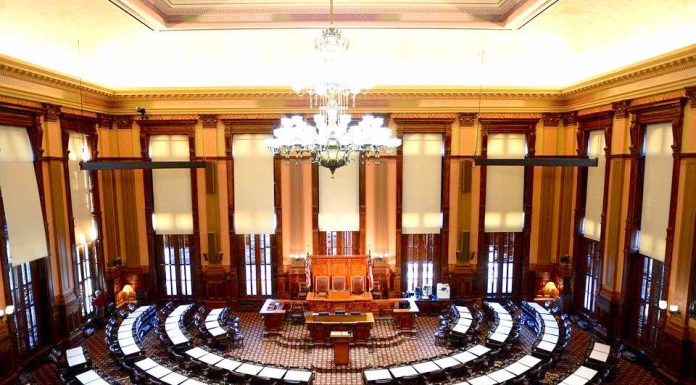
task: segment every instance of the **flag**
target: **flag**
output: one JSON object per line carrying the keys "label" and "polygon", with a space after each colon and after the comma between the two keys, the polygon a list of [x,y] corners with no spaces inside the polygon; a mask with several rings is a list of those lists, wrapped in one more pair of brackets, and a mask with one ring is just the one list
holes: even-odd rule
{"label": "flag", "polygon": [[309,254],[307,254],[305,261],[305,270],[307,289],[311,288],[311,263]]}
{"label": "flag", "polygon": [[368,287],[369,291],[372,291],[374,287],[373,284],[374,279],[373,275],[372,264],[372,260],[371,255],[368,259],[367,272],[367,279]]}

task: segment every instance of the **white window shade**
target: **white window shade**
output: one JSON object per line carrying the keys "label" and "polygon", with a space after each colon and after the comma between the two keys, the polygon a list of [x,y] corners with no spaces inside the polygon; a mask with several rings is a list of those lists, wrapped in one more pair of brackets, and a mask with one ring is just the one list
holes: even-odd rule
{"label": "white window shade", "polygon": [[402,219],[402,234],[439,234],[442,226],[441,193],[443,146],[443,138],[441,134],[404,134],[403,138]]}
{"label": "white window shade", "polygon": [[644,255],[664,262],[666,247],[666,230],[668,226],[668,221],[670,205],[673,164],[672,146],[673,142],[671,123],[663,124],[648,125],[646,129],[644,149],[645,156],[641,224],[639,244],[639,252]]}
{"label": "white window shade", "polygon": [[[153,222],[156,234],[193,234],[193,226],[191,180],[191,169],[152,169],[153,181],[154,215]],[[149,151],[152,161],[190,161],[189,150],[189,138],[185,135],[152,135],[150,139],[150,147]]]}
{"label": "white window shade", "polygon": [[264,140],[271,138],[271,135],[241,134],[233,136],[234,182],[234,218],[235,234],[275,234],[276,224],[274,194],[274,160],[273,155],[264,144]]}
{"label": "white window shade", "polygon": [[33,154],[26,128],[16,127],[0,126],[0,191],[2,196],[9,240],[9,252],[14,266],[47,256],[48,252],[42,211],[36,175],[33,162]]}
{"label": "white window shade", "polygon": [[604,147],[605,149],[605,139],[603,130],[590,131],[587,152],[589,158],[597,158],[598,162],[597,167],[588,167],[585,206],[585,214],[583,226],[583,233],[585,237],[598,241],[600,240],[601,230],[601,218],[603,205],[604,185],[605,169],[606,161]]}
{"label": "white window shade", "polygon": [[68,168],[71,193],[71,199],[72,211],[74,222],[74,230],[75,240],[77,245],[83,245],[89,242],[93,241],[97,238],[96,227],[92,214],[93,205],[89,182],[89,171],[80,170],[80,161],[89,161],[91,157],[87,143],[87,139],[86,134],[70,133],[68,143]]}
{"label": "white window shade", "polygon": [[358,162],[354,162],[335,170],[333,178],[329,169],[323,167],[319,167],[318,178],[319,176],[319,208],[318,223],[320,231],[360,231],[359,214],[359,166]]}
{"label": "white window shade", "polygon": [[[484,228],[485,232],[521,232],[524,225],[524,211],[523,207],[524,193],[524,167],[508,166],[486,166],[486,190]],[[522,134],[515,134],[504,133],[500,134],[489,134],[487,140],[487,157],[493,159],[523,159],[526,155],[526,136]]]}

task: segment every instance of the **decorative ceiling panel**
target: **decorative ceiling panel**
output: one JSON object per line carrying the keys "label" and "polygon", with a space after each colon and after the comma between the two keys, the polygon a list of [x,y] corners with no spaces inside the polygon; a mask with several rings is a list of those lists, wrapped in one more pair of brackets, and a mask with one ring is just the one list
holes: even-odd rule
{"label": "decorative ceiling panel", "polygon": [[[371,0],[335,0],[335,20],[343,28],[425,28],[496,29],[517,29],[554,4],[558,0],[466,0],[454,1],[432,0],[409,1]],[[325,0],[307,0],[299,2],[258,0],[236,1],[218,0],[214,1],[180,0],[110,0],[132,16],[155,30],[235,29],[278,28],[314,28],[324,26],[329,18],[329,2]]]}

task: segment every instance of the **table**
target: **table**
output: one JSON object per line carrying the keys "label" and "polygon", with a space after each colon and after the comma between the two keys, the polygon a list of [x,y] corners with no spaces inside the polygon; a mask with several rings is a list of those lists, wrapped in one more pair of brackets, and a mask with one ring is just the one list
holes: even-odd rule
{"label": "table", "polygon": [[468,351],[467,351],[456,354],[452,357],[462,364],[466,364],[468,362],[475,360],[477,356]]}
{"label": "table", "polygon": [[532,368],[538,364],[542,360],[538,358],[530,355],[525,355],[525,356],[517,361],[517,362],[530,368]]}
{"label": "table", "polygon": [[146,371],[156,366],[158,366],[157,362],[149,358],[136,362],[135,365],[141,369],[141,370]]}
{"label": "table", "polygon": [[429,362],[425,362],[412,365],[416,371],[421,374],[433,372],[440,370],[440,368],[433,362],[431,361],[427,361]]}
{"label": "table", "polygon": [[228,359],[222,359],[222,360],[216,363],[215,366],[218,367],[225,369],[229,371],[233,371],[241,365],[243,363]]}
{"label": "table", "polygon": [[330,331],[330,337],[333,343],[334,357],[334,361],[335,365],[348,365],[350,361],[350,343],[353,336],[353,333],[349,331]]}
{"label": "table", "polygon": [[581,377],[585,378],[589,380],[593,379],[597,372],[596,370],[588,368],[584,366],[581,366],[573,373]]}
{"label": "table", "polygon": [[173,372],[161,378],[160,380],[165,383],[171,385],[178,385],[187,380],[189,378],[187,377],[175,372]]}
{"label": "table", "polygon": [[271,299],[267,299],[262,306],[259,312],[264,320],[264,334],[273,334],[277,333],[281,330],[284,318],[285,318],[286,312],[282,303],[277,300]]}
{"label": "table", "polygon": [[198,358],[201,362],[203,362],[209,365],[213,365],[222,360],[222,357],[219,356],[213,353],[209,353],[205,355]]}
{"label": "table", "polygon": [[488,374],[488,376],[500,383],[504,383],[504,382],[509,380],[515,378],[515,375],[508,371],[504,369],[501,369],[494,372]]}
{"label": "table", "polygon": [[185,353],[193,358],[197,359],[209,353],[205,350],[198,347],[195,347],[185,352]]}
{"label": "table", "polygon": [[522,364],[519,361],[507,366],[505,369],[511,373],[512,373],[517,376],[519,376],[530,370],[530,367],[526,366]]}
{"label": "table", "polygon": [[360,343],[364,343],[369,340],[372,328],[374,324],[374,317],[371,312],[363,313],[357,315],[349,314],[336,314],[320,315],[319,313],[305,312],[305,322],[313,342],[317,342],[327,344],[331,342],[330,334],[334,331],[351,331],[353,342]]}
{"label": "table", "polygon": [[376,369],[374,370],[365,370],[364,373],[365,380],[369,382],[374,381],[384,380],[391,379],[392,377],[388,369]]}
{"label": "table", "polygon": [[236,367],[235,372],[254,376],[258,374],[263,368],[262,366],[255,365],[247,363],[244,363],[237,368]]}
{"label": "table", "polygon": [[273,379],[282,379],[286,372],[286,370],[285,369],[270,367],[264,367],[258,375],[258,376]]}
{"label": "table", "polygon": [[418,375],[418,372],[411,366],[400,366],[402,367],[389,368],[389,370],[395,379],[396,378],[400,378],[410,376],[414,376]]}
{"label": "table", "polygon": [[452,357],[446,357],[436,360],[434,360],[434,363],[438,366],[443,369],[445,369],[459,365],[461,363]]}
{"label": "table", "polygon": [[161,378],[165,376],[170,373],[172,371],[162,366],[158,365],[146,371],[148,374],[157,379]]}
{"label": "table", "polygon": [[284,377],[284,380],[292,381],[309,382],[313,373],[306,371],[292,370],[288,370]]}
{"label": "table", "polygon": [[468,351],[475,355],[480,357],[481,356],[487,354],[490,350],[490,349],[484,346],[480,345],[477,345],[469,349],[468,350]]}

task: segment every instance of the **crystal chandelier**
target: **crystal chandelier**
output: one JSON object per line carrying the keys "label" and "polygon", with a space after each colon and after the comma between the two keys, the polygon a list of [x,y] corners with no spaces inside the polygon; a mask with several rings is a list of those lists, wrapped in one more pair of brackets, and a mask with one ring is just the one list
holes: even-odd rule
{"label": "crystal chandelier", "polygon": [[392,131],[383,125],[383,119],[366,114],[357,125],[350,126],[352,118],[347,112],[348,107],[354,107],[356,96],[368,88],[349,78],[349,71],[342,69],[345,64],[345,56],[349,43],[333,25],[333,0],[330,2],[330,27],[324,30],[315,42],[315,48],[320,60],[321,68],[318,72],[318,77],[308,84],[293,87],[299,96],[309,95],[309,107],[319,109],[313,118],[314,125],[307,124],[301,116],[281,119],[281,126],[274,130],[274,137],[266,142],[272,152],[287,159],[309,157],[316,163],[329,169],[332,174],[339,168],[359,158],[365,160],[378,159],[382,153],[392,152],[401,144],[401,140],[392,136]]}

